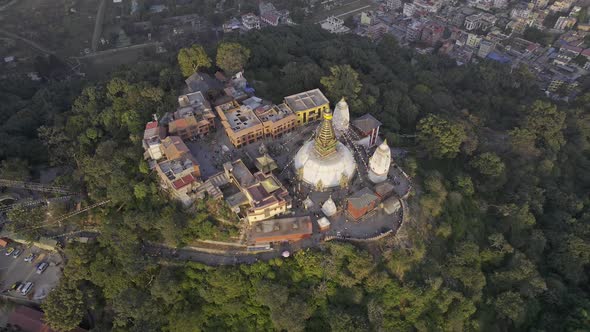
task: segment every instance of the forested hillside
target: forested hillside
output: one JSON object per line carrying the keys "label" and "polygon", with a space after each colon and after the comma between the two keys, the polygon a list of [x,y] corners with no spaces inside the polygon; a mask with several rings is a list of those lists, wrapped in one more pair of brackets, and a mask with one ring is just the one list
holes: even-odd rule
{"label": "forested hillside", "polygon": [[[526,68],[513,69],[489,62],[459,67],[444,57],[416,54],[400,47],[388,37],[376,44],[360,37],[330,35],[315,27],[302,27],[269,29],[232,39],[251,51],[245,75],[261,97],[279,102],[283,96],[320,86],[333,103],[344,94],[354,116],[370,111],[384,123],[384,131],[391,145],[408,149],[408,156],[398,162],[413,177],[416,189],[410,200],[412,220],[399,235],[368,247],[333,242],[315,250],[297,252],[292,258],[232,267],[209,267],[196,263],[160,262],[140,252],[145,240],[180,244],[218,232],[212,210],[202,206],[190,214],[173,205],[158,190],[156,180],[143,161],[140,140],[145,121],[172,108],[182,86],[182,75],[174,59],[142,63],[114,72],[107,82],[85,82],[81,92],[77,83],[51,83],[50,88],[28,93],[5,89],[0,96],[2,123],[0,145],[0,158],[6,159],[0,172],[9,172],[17,157],[33,165],[46,161],[76,169],[63,181],[76,184],[88,192],[91,200],[112,199],[112,205],[96,215],[102,233],[97,244],[67,246],[68,260],[61,283],[43,306],[50,324],[66,330],[78,324],[89,309],[99,330],[130,331],[499,331],[581,331],[590,329],[590,96],[585,86],[575,103],[557,105],[545,99]],[[15,137],[39,150],[12,149]],[[41,105],[42,117],[30,116]],[[38,126],[39,137],[30,134]],[[42,94],[55,90],[49,99]],[[215,47],[206,51],[215,56]]]}

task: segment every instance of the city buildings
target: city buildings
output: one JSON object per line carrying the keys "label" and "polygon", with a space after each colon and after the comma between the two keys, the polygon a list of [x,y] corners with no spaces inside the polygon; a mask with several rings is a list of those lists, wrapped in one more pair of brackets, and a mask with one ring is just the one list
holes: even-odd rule
{"label": "city buildings", "polygon": [[245,29],[248,30],[256,29],[260,29],[260,18],[252,13],[247,13],[249,14],[242,15],[241,20],[242,18],[242,24]]}
{"label": "city buildings", "polygon": [[297,125],[303,125],[309,122],[321,119],[322,112],[329,109],[329,101],[319,89],[315,89],[288,96],[284,98],[284,103],[294,112],[297,117]]}
{"label": "city buildings", "polygon": [[144,133],[142,144],[145,151],[145,157],[150,158],[154,160],[160,160],[163,156],[160,148],[161,144],[161,140],[166,137],[166,128],[159,126],[158,121],[152,121],[147,123],[145,128]]}
{"label": "city buildings", "polygon": [[575,25],[577,21],[575,17],[568,17],[562,16],[557,19],[557,20],[554,26],[554,29],[563,30],[569,29]]}
{"label": "city buildings", "polygon": [[285,104],[274,105],[272,104],[263,104],[259,98],[253,97],[244,101],[244,104],[240,105],[234,100],[215,107],[222,125],[231,143],[237,148],[256,142],[261,139],[271,137],[276,138],[281,136],[286,133],[293,131],[297,124],[297,117],[289,107]]}
{"label": "city buildings", "polygon": [[481,58],[486,58],[494,49],[495,44],[492,41],[485,39],[480,42],[480,44],[477,56]]}
{"label": "city buildings", "polygon": [[173,119],[168,124],[168,130],[171,135],[179,136],[184,140],[195,139],[206,135],[215,128],[215,116],[212,111],[210,103],[206,100],[201,92],[197,91],[189,94],[183,95],[178,98],[179,108],[172,115]]}
{"label": "city buildings", "polygon": [[198,162],[194,158],[185,144],[179,136],[169,136],[162,140],[161,149],[165,160],[157,163],[155,168],[160,179],[161,185],[168,190],[172,197],[179,200],[186,205],[191,204],[193,199],[190,194],[199,186],[200,171]]}
{"label": "city buildings", "polygon": [[347,33],[351,31],[348,27],[344,26],[344,21],[341,19],[337,18],[333,16],[329,16],[331,17],[326,18],[326,20],[321,23],[321,28],[328,31],[332,33]]}
{"label": "city buildings", "polygon": [[425,24],[422,30],[421,39],[422,42],[430,46],[432,46],[442,39],[443,35],[445,29],[444,26],[436,22],[430,21]]}
{"label": "city buildings", "polygon": [[271,173],[267,174],[260,172],[252,174],[242,161],[243,160],[239,159],[232,162],[228,162],[223,165],[224,171],[227,177],[240,191],[226,198],[230,207],[242,214],[247,222],[251,224],[285,213],[291,206],[292,202],[288,192],[279,180]]}

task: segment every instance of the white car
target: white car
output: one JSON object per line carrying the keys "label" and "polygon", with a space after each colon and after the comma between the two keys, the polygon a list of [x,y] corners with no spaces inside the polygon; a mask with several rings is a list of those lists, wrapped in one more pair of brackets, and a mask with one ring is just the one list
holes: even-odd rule
{"label": "white car", "polygon": [[32,282],[27,282],[23,288],[21,289],[21,293],[22,295],[26,295],[31,291],[34,286],[34,283]]}
{"label": "white car", "polygon": [[37,274],[41,274],[46,270],[49,265],[47,262],[41,262],[43,263],[39,263],[36,268],[36,272]]}

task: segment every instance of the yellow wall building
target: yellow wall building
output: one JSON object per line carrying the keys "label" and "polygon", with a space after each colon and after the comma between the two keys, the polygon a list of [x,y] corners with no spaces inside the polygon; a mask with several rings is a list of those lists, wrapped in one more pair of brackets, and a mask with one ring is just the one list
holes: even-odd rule
{"label": "yellow wall building", "polygon": [[297,125],[303,125],[312,121],[321,119],[323,112],[329,108],[329,101],[319,89],[315,89],[285,97],[283,102],[297,115]]}

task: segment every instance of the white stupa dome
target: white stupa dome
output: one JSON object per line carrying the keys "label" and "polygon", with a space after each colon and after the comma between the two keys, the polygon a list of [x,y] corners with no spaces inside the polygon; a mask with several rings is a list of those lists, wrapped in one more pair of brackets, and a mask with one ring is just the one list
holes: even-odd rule
{"label": "white stupa dome", "polygon": [[334,128],[337,133],[348,131],[350,118],[349,109],[348,104],[343,97],[336,105],[333,116],[333,124]]}
{"label": "white stupa dome", "polygon": [[356,170],[356,164],[352,153],[345,145],[337,141],[332,124],[332,115],[329,109],[324,114],[324,118],[317,132],[314,140],[306,142],[300,149],[295,156],[294,161],[294,167],[300,180],[301,180],[319,190],[335,187],[348,183],[352,178]]}
{"label": "white stupa dome", "polygon": [[382,144],[378,146],[373,155],[369,160],[369,179],[374,183],[378,183],[382,182],[386,180],[391,162],[391,151],[385,139]]}
{"label": "white stupa dome", "polygon": [[302,169],[301,180],[317,188],[321,180],[321,187],[326,188],[336,187],[340,185],[343,174],[350,180],[354,175],[356,168],[354,157],[350,150],[343,144],[338,142],[336,148],[336,152],[328,156],[323,157],[316,153],[314,145],[314,141],[307,141],[294,157],[294,166],[296,170]]}

